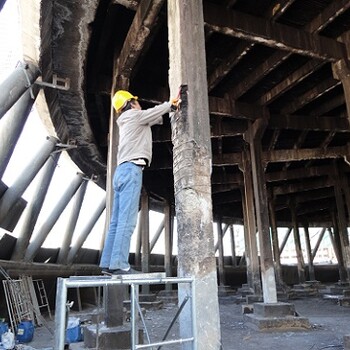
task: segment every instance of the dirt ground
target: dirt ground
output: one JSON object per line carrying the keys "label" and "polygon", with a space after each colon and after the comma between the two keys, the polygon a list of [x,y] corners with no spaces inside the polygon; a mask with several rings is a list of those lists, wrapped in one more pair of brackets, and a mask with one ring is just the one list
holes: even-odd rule
{"label": "dirt ground", "polygon": [[[337,301],[316,297],[300,298],[292,301],[298,314],[308,318],[312,329],[303,331],[281,331],[277,332],[252,330],[244,321],[242,310],[242,303],[238,302],[237,296],[231,295],[220,298],[220,311],[222,346],[223,350],[272,350],[276,349],[293,350],[344,349],[343,340],[344,335],[350,334],[350,308],[338,305]],[[159,341],[163,336],[177,311],[177,306],[173,304],[164,304],[160,310],[146,310],[144,318],[151,342]],[[45,327],[36,328],[33,341],[20,349],[27,350],[37,349],[44,350],[52,349],[53,343],[53,338]],[[175,338],[178,334],[178,325],[176,321],[167,339]],[[71,350],[87,349],[82,342],[69,345]],[[170,349],[175,350],[181,349],[180,345],[162,346],[162,350]],[[51,326],[55,328],[52,321]]]}

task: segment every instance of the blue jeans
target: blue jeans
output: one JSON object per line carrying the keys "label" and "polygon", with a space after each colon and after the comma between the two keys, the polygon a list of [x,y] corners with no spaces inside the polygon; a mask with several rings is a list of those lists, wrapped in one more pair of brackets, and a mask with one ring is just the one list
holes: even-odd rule
{"label": "blue jeans", "polygon": [[142,168],[130,162],[126,162],[119,165],[116,170],[113,178],[114,198],[110,224],[104,245],[100,263],[100,268],[108,268],[112,270],[118,269],[122,269],[126,270],[130,268],[128,260],[130,245],[130,241],[137,222],[137,216],[139,207],[139,203],[142,184]]}

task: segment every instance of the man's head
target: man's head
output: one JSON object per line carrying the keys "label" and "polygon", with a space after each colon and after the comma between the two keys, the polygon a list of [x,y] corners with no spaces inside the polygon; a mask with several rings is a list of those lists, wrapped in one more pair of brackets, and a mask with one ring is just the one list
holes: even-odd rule
{"label": "man's head", "polygon": [[141,108],[137,100],[138,98],[137,96],[133,96],[132,94],[127,91],[123,90],[118,90],[113,97],[112,102],[113,106],[118,114],[130,108],[141,109]]}

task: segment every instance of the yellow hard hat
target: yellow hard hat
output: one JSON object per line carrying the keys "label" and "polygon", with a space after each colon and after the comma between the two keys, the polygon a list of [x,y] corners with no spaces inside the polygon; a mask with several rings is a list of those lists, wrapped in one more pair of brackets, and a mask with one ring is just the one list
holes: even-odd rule
{"label": "yellow hard hat", "polygon": [[132,99],[138,100],[138,97],[133,95],[127,91],[123,90],[118,90],[113,97],[112,102],[113,105],[116,111],[119,112],[126,104],[126,103]]}

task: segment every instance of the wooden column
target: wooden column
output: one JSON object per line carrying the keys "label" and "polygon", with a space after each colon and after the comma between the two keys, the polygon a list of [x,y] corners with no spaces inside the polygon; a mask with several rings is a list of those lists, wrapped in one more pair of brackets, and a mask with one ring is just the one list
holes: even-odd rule
{"label": "wooden column", "polygon": [[218,259],[219,279],[219,285],[224,287],[225,283],[224,264],[224,256],[223,237],[223,232],[221,218],[217,223],[218,244],[219,255]]}
{"label": "wooden column", "polygon": [[[212,156],[211,147],[205,53],[204,26],[202,0],[180,1],[169,0],[168,6],[169,58],[170,62],[169,79],[171,96],[176,96],[181,85],[181,95],[182,103],[180,109],[171,119],[174,165],[174,188],[178,229],[178,276],[193,276],[195,280],[195,313],[191,315],[190,309],[186,307],[181,314],[180,325],[180,331],[181,337],[191,336],[191,316],[195,317],[195,325],[194,334],[197,341],[196,348],[200,350],[220,349],[220,330],[217,279],[213,237],[211,189],[211,176]],[[188,291],[188,287],[179,284],[179,300],[180,304]],[[193,349],[192,344],[183,344],[182,349]]]}
{"label": "wooden column", "polygon": [[347,229],[347,225],[345,211],[345,204],[341,187],[341,182],[339,178],[338,171],[336,164],[334,164],[334,171],[332,175],[334,182],[334,192],[336,201],[337,217],[338,230],[339,232],[341,247],[343,258],[344,263],[347,274],[348,281],[350,277],[350,247],[348,234]]}
{"label": "wooden column", "polygon": [[[346,282],[348,278],[347,277],[347,273],[346,268],[344,262],[343,253],[342,251],[340,234],[338,225],[338,221],[337,216],[335,210],[332,211],[332,216],[334,232],[334,247],[335,253],[337,257],[338,262],[339,278],[341,282]],[[331,232],[329,229],[329,233],[331,234]]]}
{"label": "wooden column", "polygon": [[234,233],[234,229],[233,225],[231,225],[229,226],[230,232],[231,243],[232,261],[232,266],[236,267],[237,266],[236,251],[235,238]]}
{"label": "wooden column", "polygon": [[[173,217],[170,204],[167,201],[164,211],[165,218],[164,219],[164,234],[165,246],[164,265],[167,278],[172,276],[172,241],[173,234],[172,236],[173,228]],[[166,284],[166,290],[172,290],[174,285],[170,284]]]}
{"label": "wooden column", "polygon": [[[149,236],[150,238],[149,225],[149,200],[148,193],[142,188],[141,201],[141,218],[142,240],[142,253],[141,260],[142,272],[146,273],[150,272],[150,241]],[[150,290],[150,286],[147,284],[142,285],[142,293],[149,294]]]}
{"label": "wooden column", "polygon": [[261,279],[260,274],[258,250],[257,248],[256,221],[253,187],[253,182],[252,177],[250,156],[247,148],[242,154],[243,162],[242,167],[244,179],[244,192],[242,195],[242,200],[244,220],[246,252],[247,274],[247,278],[248,286],[253,289],[255,295],[262,295]]}
{"label": "wooden column", "polygon": [[308,224],[306,223],[304,223],[304,227],[305,239],[307,253],[308,261],[309,280],[312,281],[316,280],[315,279],[315,271],[314,267],[313,260],[311,245],[309,231]]}
{"label": "wooden column", "polygon": [[279,244],[278,233],[276,219],[274,201],[273,195],[270,195],[269,202],[269,212],[270,216],[271,232],[272,236],[273,254],[275,263],[276,275],[276,281],[279,286],[283,285],[282,270],[280,257]]}
{"label": "wooden column", "polygon": [[277,303],[277,295],[275,273],[272,251],[269,227],[268,200],[265,177],[261,154],[261,138],[267,123],[266,119],[259,119],[249,126],[244,138],[249,142],[252,167],[252,173],[255,203],[257,225],[259,234],[260,252],[261,272],[263,295],[264,303]]}
{"label": "wooden column", "polygon": [[294,203],[291,203],[290,207],[292,219],[293,229],[295,247],[297,259],[297,263],[298,273],[299,283],[304,283],[305,281],[305,266],[302,249],[301,245],[299,228],[298,223],[296,212],[295,205]]}

